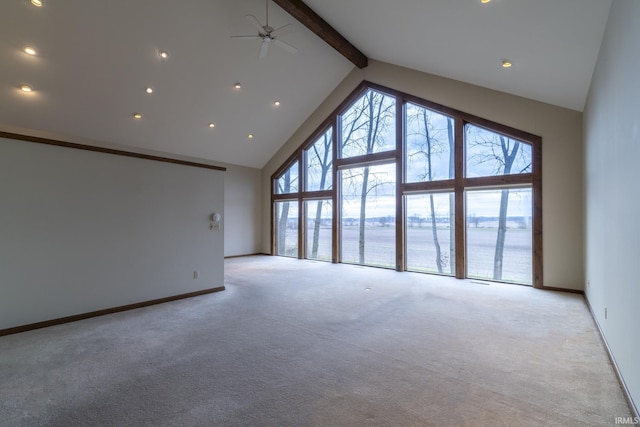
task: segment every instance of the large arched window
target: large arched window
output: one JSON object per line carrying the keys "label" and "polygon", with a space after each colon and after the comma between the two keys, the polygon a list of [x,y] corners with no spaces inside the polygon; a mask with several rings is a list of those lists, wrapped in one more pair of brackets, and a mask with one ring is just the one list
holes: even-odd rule
{"label": "large arched window", "polygon": [[472,278],[542,286],[541,138],[524,132],[364,81],[356,90],[288,160],[272,177],[273,227],[272,254],[448,275],[460,278]]}

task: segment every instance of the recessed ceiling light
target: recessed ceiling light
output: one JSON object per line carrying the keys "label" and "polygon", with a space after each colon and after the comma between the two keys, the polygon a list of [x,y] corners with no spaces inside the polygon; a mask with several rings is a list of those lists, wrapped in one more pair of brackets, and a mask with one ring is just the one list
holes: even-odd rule
{"label": "recessed ceiling light", "polygon": [[502,61],[502,67],[504,68],[508,68],[512,66],[513,65],[511,61],[504,59]]}
{"label": "recessed ceiling light", "polygon": [[20,90],[24,92],[32,92],[33,90],[33,89],[30,85],[24,84],[20,86]]}
{"label": "recessed ceiling light", "polygon": [[158,55],[163,59],[167,59],[169,55],[167,51],[161,50],[159,50]]}
{"label": "recessed ceiling light", "polygon": [[35,49],[31,47],[28,46],[23,49],[25,53],[29,54],[30,55],[36,55],[37,53]]}
{"label": "recessed ceiling light", "polygon": [[142,118],[142,114],[138,113],[133,113],[133,117],[134,119],[138,119],[138,120]]}
{"label": "recessed ceiling light", "polygon": [[153,93],[153,89],[150,87],[146,87],[145,90],[145,92],[149,94]]}
{"label": "recessed ceiling light", "polygon": [[31,0],[31,2],[34,6],[41,7],[43,6],[43,1],[41,0]]}
{"label": "recessed ceiling light", "polygon": [[215,126],[215,124],[213,123],[209,123],[208,126],[210,128],[214,128]]}
{"label": "recessed ceiling light", "polygon": [[280,101],[276,100],[274,103],[274,107],[275,105],[276,107],[281,105]]}
{"label": "recessed ceiling light", "polygon": [[235,89],[241,89],[241,87],[242,87],[240,83],[238,82],[239,83],[235,83],[234,86]]}
{"label": "recessed ceiling light", "polygon": [[252,134],[248,134],[248,139],[253,139],[254,137],[254,135]]}

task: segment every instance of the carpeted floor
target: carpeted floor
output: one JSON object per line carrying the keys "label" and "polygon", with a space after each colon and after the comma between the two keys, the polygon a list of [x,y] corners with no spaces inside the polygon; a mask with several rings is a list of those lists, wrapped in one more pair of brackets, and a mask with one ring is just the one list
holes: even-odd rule
{"label": "carpeted floor", "polygon": [[377,269],[262,256],[226,260],[225,267],[227,291],[0,338],[0,426],[592,426],[615,425],[615,417],[631,415],[588,310],[581,295],[536,290],[528,287],[496,284],[486,285],[447,278]]}

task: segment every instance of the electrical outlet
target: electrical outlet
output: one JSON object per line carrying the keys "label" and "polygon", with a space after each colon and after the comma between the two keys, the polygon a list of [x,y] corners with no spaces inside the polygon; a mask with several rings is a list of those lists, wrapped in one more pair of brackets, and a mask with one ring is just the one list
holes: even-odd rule
{"label": "electrical outlet", "polygon": [[199,272],[200,271],[194,271],[193,276],[194,279],[198,279],[200,275]]}

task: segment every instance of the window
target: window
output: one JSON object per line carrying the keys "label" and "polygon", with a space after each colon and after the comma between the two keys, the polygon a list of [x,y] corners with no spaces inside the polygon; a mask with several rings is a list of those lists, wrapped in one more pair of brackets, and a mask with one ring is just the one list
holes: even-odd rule
{"label": "window", "polygon": [[438,193],[406,195],[406,264],[407,270],[451,275],[455,275],[455,221],[453,216],[455,211],[454,206],[455,200],[454,193],[448,192],[444,193]]}
{"label": "window", "polygon": [[296,162],[285,171],[277,181],[276,190],[276,194],[285,194],[294,193],[298,192],[299,188],[298,171],[298,162]]}
{"label": "window", "polygon": [[541,138],[534,135],[369,83],[364,82],[345,103],[273,176],[273,253],[302,258],[325,260],[455,276],[533,285],[543,287],[542,264],[542,229]]}
{"label": "window", "polygon": [[467,215],[466,221],[467,263],[467,273],[468,277],[525,284],[532,284],[532,234],[531,230],[532,216],[532,195],[530,187],[519,189],[483,190],[471,190],[466,193]]}
{"label": "window", "polygon": [[396,212],[395,183],[395,164],[386,164],[382,165],[368,165],[341,170],[342,196],[341,201],[342,211],[341,236],[342,262],[393,268],[395,264],[395,216]]}
{"label": "window", "polygon": [[330,261],[332,260],[332,226],[333,222],[332,215],[332,200],[310,200],[305,202],[306,220],[306,258],[311,259]]}
{"label": "window", "polygon": [[467,123],[465,127],[466,155],[466,177],[475,177],[531,173],[532,169],[532,151],[530,145],[501,134],[487,130]]}
{"label": "window", "polygon": [[277,234],[277,254],[281,256],[298,257],[298,205],[297,201],[276,202]]}
{"label": "window", "polygon": [[315,141],[311,147],[305,150],[306,172],[306,191],[311,191],[328,190],[332,188],[332,158],[333,160],[332,127],[325,132]]}
{"label": "window", "polygon": [[385,151],[394,150],[396,145],[395,126],[395,98],[373,90],[369,89],[348,108],[341,117],[342,136],[340,153],[342,158],[367,155]]}
{"label": "window", "polygon": [[405,138],[406,142],[405,155],[406,173],[405,182],[416,182],[441,180],[454,178],[454,138],[453,119],[412,103],[407,103],[405,107],[406,124],[405,129]]}

